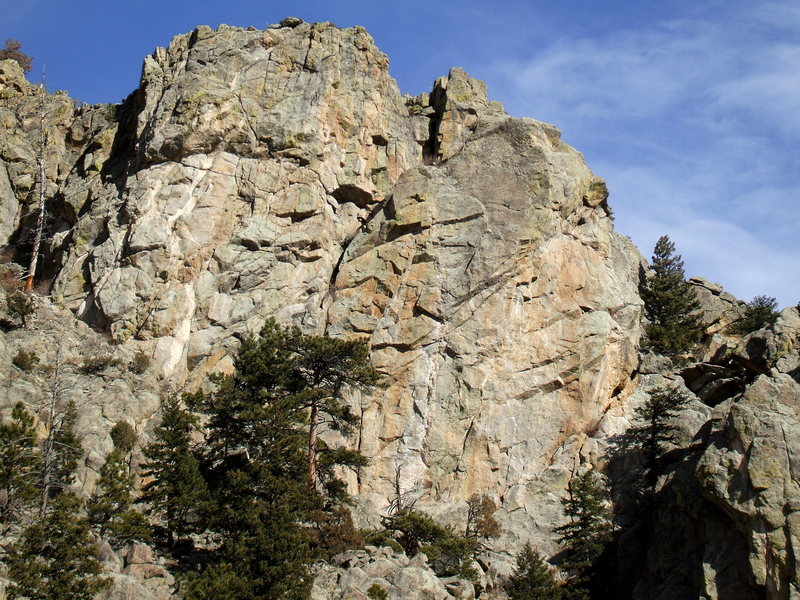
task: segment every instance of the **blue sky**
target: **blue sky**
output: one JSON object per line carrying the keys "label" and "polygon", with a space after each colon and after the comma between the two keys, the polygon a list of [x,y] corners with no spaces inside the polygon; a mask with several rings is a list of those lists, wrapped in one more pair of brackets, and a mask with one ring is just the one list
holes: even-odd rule
{"label": "blue sky", "polygon": [[64,89],[85,102],[117,102],[137,86],[143,56],[198,24],[266,27],[288,15],[345,26],[364,25],[390,59],[390,69],[404,92],[427,92],[435,78],[457,65],[487,82],[491,98],[502,101],[509,113],[555,123],[563,132],[563,139],[584,153],[589,166],[608,181],[617,229],[632,238],[647,257],[660,234],[670,235],[685,260],[687,275],[705,276],[746,301],[759,293],[777,297],[782,307],[800,301],[800,8],[799,0],[641,0],[637,2],[610,0],[515,0],[480,2],[474,0],[423,2],[412,0],[205,1],[180,3],[133,0],[108,4],[85,0],[1,0],[0,38],[17,37],[34,60],[33,80],[44,63],[50,89]]}

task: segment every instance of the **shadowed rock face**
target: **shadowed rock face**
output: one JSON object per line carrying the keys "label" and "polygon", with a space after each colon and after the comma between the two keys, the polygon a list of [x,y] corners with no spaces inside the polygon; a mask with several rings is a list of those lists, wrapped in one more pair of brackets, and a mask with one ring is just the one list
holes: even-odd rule
{"label": "shadowed rock face", "polygon": [[[32,327],[2,335],[3,406],[37,393],[37,376],[18,372],[9,362],[20,348],[37,350],[44,362],[52,362],[55,339],[74,366],[88,354],[112,354],[118,361],[100,375],[69,371],[88,451],[86,490],[110,445],[108,430],[120,419],[134,424],[145,444],[159,393],[174,386],[198,387],[210,371],[231,369],[230,353],[271,316],[311,333],[367,339],[386,384],[371,395],[351,398],[362,425],[353,443],[372,461],[349,481],[362,523],[374,523],[395,495],[395,484],[422,509],[463,528],[467,498],[478,492],[492,496],[504,534],[492,545],[501,560],[530,540],[544,552],[556,552],[552,529],[563,521],[561,502],[569,477],[580,462],[601,463],[607,438],[624,430],[659,369],[636,376],[642,304],[637,291],[642,259],[629,240],[613,232],[605,186],[550,124],[510,117],[486,96],[485,86],[457,68],[435,82],[431,94],[404,98],[388,73],[388,61],[365,31],[289,20],[266,30],[200,27],[145,59],[140,88],[119,106],[76,107],[64,93],[46,97],[48,144],[45,153],[53,235],[39,279],[53,302],[41,298]],[[756,391],[775,386],[777,399],[796,388],[796,351],[783,353],[780,377],[756,351],[756,336],[737,354],[762,367],[762,377],[739,402],[715,392],[713,411],[699,402],[685,421],[687,444],[698,431],[714,429],[685,473],[703,510],[685,509],[688,520],[705,513],[709,523],[736,523],[740,533],[764,518],[775,531],[792,525],[731,495],[735,457],[740,431],[776,430],[768,419],[789,409],[750,405]],[[0,62],[0,239],[23,253],[27,196],[33,188],[38,135],[38,95],[13,62]],[[713,542],[691,541],[699,572],[726,572],[717,579],[783,591],[793,576],[777,549],[762,564],[739,557],[727,565],[716,550],[725,538],[709,525]],[[737,315],[737,300],[699,279],[712,341],[703,359],[710,364],[729,350],[723,327]],[[733,546],[790,548],[794,530],[780,539],[766,532],[751,543],[737,533]],[[763,339],[763,348],[782,352],[797,331]],[[716,589],[713,578],[693,574],[686,589]],[[151,359],[142,375],[126,368],[138,353]],[[713,365],[695,369],[699,387],[721,369]]]}

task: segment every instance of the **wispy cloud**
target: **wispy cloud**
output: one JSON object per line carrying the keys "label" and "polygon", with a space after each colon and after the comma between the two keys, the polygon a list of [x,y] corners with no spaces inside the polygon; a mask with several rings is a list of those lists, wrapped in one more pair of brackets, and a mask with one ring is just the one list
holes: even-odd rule
{"label": "wispy cloud", "polygon": [[528,56],[499,59],[492,68],[498,75],[489,87],[502,93],[511,112],[554,122],[565,130],[565,138],[584,152],[591,167],[608,180],[620,230],[631,236],[647,256],[657,236],[666,232],[676,241],[691,273],[719,281],[745,300],[761,292],[778,297],[783,305],[800,301],[800,252],[796,244],[800,221],[800,39],[795,35],[800,22],[800,6],[795,2],[777,1],[744,7],[736,2],[720,8],[713,18],[676,18],[643,28],[609,31],[596,35],[558,41]]}

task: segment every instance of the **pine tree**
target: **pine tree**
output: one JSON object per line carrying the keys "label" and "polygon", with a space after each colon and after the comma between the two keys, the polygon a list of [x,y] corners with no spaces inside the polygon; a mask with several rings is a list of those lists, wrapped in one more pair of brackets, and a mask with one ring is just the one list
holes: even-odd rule
{"label": "pine tree", "polygon": [[510,578],[507,590],[510,600],[561,600],[561,590],[555,579],[552,569],[537,551],[533,550],[530,544],[526,544],[516,560],[516,568]]}
{"label": "pine tree", "polygon": [[185,397],[189,408],[204,415],[205,440],[195,451],[208,491],[208,509],[203,512],[199,530],[218,544],[208,552],[209,562],[202,574],[187,585],[186,599],[197,600],[214,588],[213,576],[222,568],[236,586],[248,585],[241,597],[299,599],[308,597],[312,580],[308,567],[312,558],[309,527],[314,511],[334,512],[344,496],[344,485],[334,476],[335,467],[364,465],[365,458],[356,451],[338,447],[329,448],[317,438],[317,428],[323,424],[346,435],[356,420],[342,398],[347,387],[367,387],[378,378],[367,362],[367,352],[365,344],[304,335],[297,328],[283,328],[269,320],[258,338],[244,340],[235,358],[233,374],[214,377],[215,391]]}
{"label": "pine tree", "polygon": [[[357,423],[357,419],[343,398],[345,388],[367,389],[377,383],[379,375],[368,363],[368,346],[362,341],[350,341],[321,336],[304,335],[297,329],[283,330],[287,338],[287,347],[295,355],[293,368],[303,384],[295,396],[309,411],[308,453],[309,465],[308,485],[310,490],[316,491],[320,474],[318,438],[319,426],[323,423],[346,436],[350,434]],[[346,460],[342,454],[339,463],[357,467],[362,465],[355,454],[350,454]]]}
{"label": "pine tree", "polygon": [[0,423],[0,521],[6,527],[18,520],[24,507],[33,505],[38,495],[36,484],[37,475],[40,470],[40,456],[37,446],[37,440],[32,417],[20,401],[13,409],[10,422]]}
{"label": "pine tree", "polygon": [[654,492],[658,478],[661,473],[660,462],[664,454],[677,440],[677,433],[679,429],[675,423],[674,419],[685,406],[688,400],[678,389],[665,387],[654,390],[650,395],[645,403],[635,411],[635,420],[637,424],[628,430],[626,436],[632,448],[639,448],[645,456],[645,481],[651,493]]}
{"label": "pine tree", "polygon": [[692,287],[685,279],[683,264],[680,255],[675,255],[675,246],[667,236],[662,236],[656,244],[651,264],[652,276],[644,282],[640,290],[649,323],[646,327],[646,344],[655,351],[674,358],[678,358],[690,350],[702,337],[703,331],[701,320],[697,313],[699,305]]}
{"label": "pine tree", "polygon": [[772,325],[776,322],[778,317],[777,306],[777,300],[773,297],[759,295],[746,305],[743,317],[732,325],[729,329],[732,334],[744,335]]}
{"label": "pine tree", "polygon": [[591,470],[573,478],[569,486],[569,497],[562,500],[566,517],[570,519],[568,523],[555,529],[559,536],[559,542],[564,548],[564,555],[559,566],[569,575],[564,590],[566,598],[580,600],[589,599],[588,585],[592,575],[592,570],[611,538],[611,527],[610,514],[605,505],[604,491]]}
{"label": "pine tree", "polygon": [[170,396],[163,400],[161,422],[154,432],[154,440],[142,451],[147,460],[142,466],[142,478],[151,478],[143,487],[139,501],[147,505],[147,513],[163,520],[169,546],[174,546],[176,539],[180,539],[195,531],[199,524],[199,514],[207,498],[207,488],[199,469],[199,463],[192,451],[191,436],[198,419],[182,407],[177,397]]}
{"label": "pine tree", "polygon": [[113,547],[119,548],[133,541],[150,541],[150,530],[143,515],[132,508],[134,500],[134,476],[129,473],[126,454],[117,446],[109,454],[102,468],[95,492],[87,504],[88,518],[101,537],[107,538]]}
{"label": "pine tree", "polygon": [[9,600],[24,598],[28,600],[89,600],[109,585],[109,581],[100,577],[102,569],[88,521],[80,515],[80,501],[72,494],[66,491],[52,501],[48,513],[25,529],[17,542],[10,547],[6,562],[11,583],[8,592]]}

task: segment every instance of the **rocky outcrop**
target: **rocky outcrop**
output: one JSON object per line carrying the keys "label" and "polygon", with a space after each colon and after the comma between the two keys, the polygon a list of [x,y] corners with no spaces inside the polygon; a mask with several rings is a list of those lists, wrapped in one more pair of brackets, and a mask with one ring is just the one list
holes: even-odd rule
{"label": "rocky outcrop", "polygon": [[321,563],[316,566],[314,586],[311,593],[311,600],[368,600],[370,588],[379,588],[385,592],[387,600],[475,600],[474,584],[454,577],[440,579],[427,564],[427,558],[423,552],[409,559],[405,554],[394,553],[391,548],[367,546],[364,550],[349,551],[333,558],[331,564]]}
{"label": "rocky outcrop", "polygon": [[[556,128],[528,119],[513,119],[487,98],[484,85],[457,69],[436,82],[430,95],[404,99],[386,70],[388,61],[363,29],[290,21],[266,30],[200,27],[146,58],[140,87],[122,106],[67,108],[50,136],[66,149],[49,161],[48,183],[61,213],[60,232],[48,251],[53,299],[87,325],[108,335],[116,353],[149,355],[154,369],[143,377],[155,385],[198,385],[209,370],[228,368],[230,351],[270,316],[312,332],[369,339],[374,364],[385,376],[386,386],[370,397],[352,399],[363,423],[356,443],[372,462],[349,486],[360,501],[362,522],[374,522],[391,500],[395,475],[420,506],[461,527],[467,498],[478,491],[495,497],[510,549],[532,537],[544,545],[560,514],[560,497],[586,435],[612,404],[625,396],[635,367],[641,303],[637,293],[639,253],[612,230],[604,183],[587,169],[580,154],[560,141]],[[10,113],[35,114],[35,91],[12,72],[6,83]],[[23,147],[18,164],[27,164],[35,149],[33,124],[27,137],[5,145]],[[141,431],[153,410],[131,410]],[[15,190],[24,177],[11,168]]]}
{"label": "rocky outcrop", "polygon": [[[629,400],[633,408],[647,389],[667,384],[680,386],[692,400],[680,418],[681,440],[669,457],[669,465],[659,484],[649,550],[644,570],[640,559],[628,566],[633,599],[732,598],[747,600],[798,598],[798,578],[795,558],[798,546],[796,510],[799,494],[797,470],[800,381],[798,374],[800,327],[797,308],[785,308],[775,325],[741,338],[727,336],[715,362],[693,363],[676,375],[671,365],[649,360],[649,373],[637,379],[637,391]],[[615,475],[619,484],[624,485],[626,462],[619,464]],[[722,392],[712,397],[702,393],[710,388]],[[748,370],[746,364],[759,366]]]}
{"label": "rocky outcrop", "polygon": [[[265,30],[199,27],[146,57],[140,87],[119,106],[77,106],[63,93],[42,97],[13,61],[0,61],[0,241],[8,250],[0,281],[10,291],[25,265],[37,156],[44,156],[51,235],[37,277],[36,313],[27,325],[0,334],[0,407],[24,398],[35,407],[53,372],[23,370],[11,364],[20,349],[37,353],[43,365],[63,359],[63,376],[78,407],[87,457],[81,485],[88,494],[111,443],[108,430],[121,419],[133,425],[144,444],[164,392],[201,386],[210,372],[230,370],[232,351],[271,316],[311,333],[365,339],[385,383],[368,396],[351,397],[361,427],[352,442],[371,462],[348,482],[360,525],[376,524],[397,492],[455,528],[464,527],[467,498],[478,492],[494,499],[502,532],[481,557],[486,587],[493,588],[509,572],[513,554],[528,540],[549,556],[557,550],[553,530],[563,519],[561,503],[569,478],[581,462],[614,471],[608,445],[631,424],[635,410],[656,386],[672,382],[694,398],[682,421],[684,451],[662,481],[661,539],[631,586],[641,598],[794,598],[796,412],[800,318],[787,309],[773,329],[738,338],[726,333],[743,304],[706,280],[693,279],[709,334],[697,362],[679,369],[664,357],[638,354],[642,308],[637,289],[643,260],[630,241],[613,231],[606,186],[549,124],[511,117],[487,97],[485,86],[457,68],[436,81],[430,94],[404,98],[388,73],[388,60],[364,30],[289,19]],[[416,561],[370,549],[320,569],[315,594],[320,598],[358,597],[375,581],[393,597],[471,598],[464,583],[440,581]],[[113,594],[162,597],[172,582],[157,561],[134,558],[117,564]],[[42,153],[38,122],[44,111],[47,141]]]}

